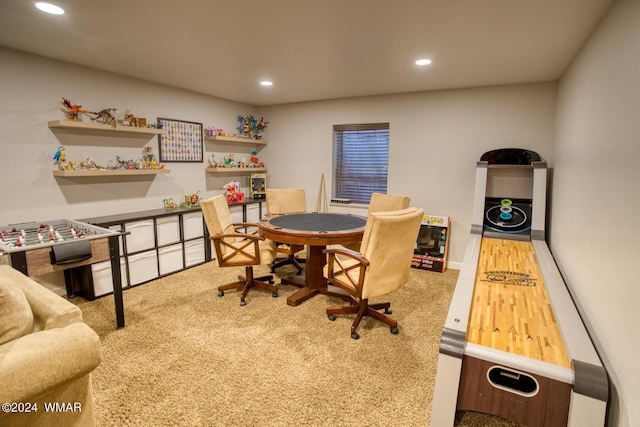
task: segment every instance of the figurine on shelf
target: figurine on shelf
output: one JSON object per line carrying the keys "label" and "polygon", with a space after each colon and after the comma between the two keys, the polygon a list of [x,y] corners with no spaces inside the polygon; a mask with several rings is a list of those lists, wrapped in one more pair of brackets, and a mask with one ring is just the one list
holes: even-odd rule
{"label": "figurine on shelf", "polygon": [[224,167],[231,168],[235,167],[237,166],[235,160],[235,153],[229,153],[229,155],[225,156],[224,161]]}
{"label": "figurine on shelf", "polygon": [[182,208],[190,208],[194,206],[198,206],[199,205],[200,197],[200,193],[198,190],[198,192],[190,194],[186,194],[184,197],[184,202],[179,206]]}
{"label": "figurine on shelf", "polygon": [[211,160],[209,162],[209,167],[212,168],[216,168],[218,167],[218,163],[216,162],[214,158],[214,154],[211,154]]}
{"label": "figurine on shelf", "polygon": [[163,200],[163,204],[165,209],[174,209],[176,206],[174,201],[172,198],[168,198]]}
{"label": "figurine on shelf", "polygon": [[117,169],[127,169],[125,170],[135,169],[135,162],[132,160],[125,160],[120,158],[120,156],[116,155],[116,161],[118,165]]}
{"label": "figurine on shelf", "polygon": [[250,162],[253,166],[254,165],[258,163],[259,163],[259,159],[257,155],[257,151],[252,151],[251,153]]}
{"label": "figurine on shelf", "polygon": [[65,147],[63,146],[59,146],[56,152],[53,157],[54,162],[59,165],[62,163],[64,163],[66,155],[65,152]]}
{"label": "figurine on shelf", "polygon": [[222,133],[222,129],[217,128],[213,126],[209,126],[206,130],[206,135],[209,136],[214,137]]}
{"label": "figurine on shelf", "polygon": [[240,191],[240,185],[238,181],[231,181],[223,186],[224,189],[226,189],[226,197],[228,203],[239,203],[244,202],[245,198],[244,193]]}
{"label": "figurine on shelf", "polygon": [[153,152],[153,148],[150,146],[148,145],[143,148],[143,159],[148,162],[150,162],[156,158]]}
{"label": "figurine on shelf", "polygon": [[72,104],[69,99],[63,97],[60,103],[65,109],[67,116],[70,120],[79,120],[79,113],[88,113],[88,110],[82,108],[82,106],[78,104]]}
{"label": "figurine on shelf", "polygon": [[151,146],[145,146],[143,150],[143,162],[142,169],[157,169],[161,167],[158,162]]}
{"label": "figurine on shelf", "polygon": [[103,121],[105,124],[112,125],[115,129],[116,125],[116,119],[115,115],[117,112],[117,108],[108,108],[102,110],[98,112],[88,112],[97,116],[91,118],[92,121],[99,120]]}
{"label": "figurine on shelf", "polygon": [[92,159],[91,157],[87,157],[84,162],[80,162],[80,168],[84,170],[94,170],[99,168]]}
{"label": "figurine on shelf", "polygon": [[237,128],[239,132],[241,137],[258,140],[262,139],[261,132],[268,127],[269,122],[265,121],[263,117],[259,118],[261,119],[257,121],[253,115],[247,115],[243,116],[239,115],[237,119],[240,124]]}
{"label": "figurine on shelf", "polygon": [[124,110],[123,115],[122,125],[125,126],[135,126],[135,123],[136,119],[131,110],[127,108],[127,109]]}
{"label": "figurine on shelf", "polygon": [[77,162],[73,161],[65,161],[58,164],[58,169],[61,170],[78,170],[78,166]]}

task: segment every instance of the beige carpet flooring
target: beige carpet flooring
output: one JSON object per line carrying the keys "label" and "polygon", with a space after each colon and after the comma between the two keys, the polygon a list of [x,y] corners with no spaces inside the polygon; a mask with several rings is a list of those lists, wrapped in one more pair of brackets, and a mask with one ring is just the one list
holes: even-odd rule
{"label": "beige carpet flooring", "polygon": [[[276,299],[268,291],[254,290],[249,293],[246,307],[239,306],[239,293],[230,290],[224,297],[217,297],[216,285],[234,281],[244,268],[221,269],[214,263],[209,263],[124,291],[126,328],[116,330],[113,299],[110,295],[90,302],[79,298],[71,300],[81,308],[85,320],[100,336],[103,349],[103,362],[92,374],[97,426],[429,426],[440,334],[457,277],[458,271],[450,270],[443,274],[412,269],[409,283],[385,299],[392,302],[393,315],[399,322],[399,335],[391,335],[388,326],[366,317],[359,326],[360,340],[352,340],[349,331],[353,316],[340,316],[333,323],[326,318],[325,307],[340,304],[341,300],[319,295],[296,307],[287,306],[286,298],[298,288],[282,286]],[[510,421],[475,413],[458,413],[456,426],[516,426]],[[268,274],[269,268],[262,266],[255,271],[259,274]],[[285,275],[293,271],[286,266],[278,272]]]}

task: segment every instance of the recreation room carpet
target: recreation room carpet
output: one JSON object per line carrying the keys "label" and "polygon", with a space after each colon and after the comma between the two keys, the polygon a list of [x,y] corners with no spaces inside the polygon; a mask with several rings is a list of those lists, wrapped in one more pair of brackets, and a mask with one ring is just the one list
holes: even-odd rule
{"label": "recreation room carpet", "polygon": [[[92,374],[97,426],[429,426],[440,334],[459,271],[449,270],[443,274],[412,269],[409,284],[383,299],[392,303],[393,315],[399,322],[399,335],[392,335],[386,325],[365,316],[359,328],[360,340],[352,340],[349,329],[354,316],[340,316],[332,323],[324,313],[327,306],[341,304],[342,300],[319,295],[296,307],[287,306],[286,298],[298,289],[280,285],[279,298],[273,298],[270,292],[255,289],[248,294],[246,307],[239,306],[239,292],[231,291],[218,298],[216,286],[236,280],[243,268],[221,268],[211,262],[124,291],[125,328],[116,330],[113,297],[106,296],[90,302],[78,297],[70,300],[81,308],[85,321],[100,335],[104,360]],[[458,414],[455,426],[516,426],[507,420],[470,412]],[[256,276],[268,274],[268,267],[256,267]],[[293,273],[291,266],[277,270],[282,275]]]}

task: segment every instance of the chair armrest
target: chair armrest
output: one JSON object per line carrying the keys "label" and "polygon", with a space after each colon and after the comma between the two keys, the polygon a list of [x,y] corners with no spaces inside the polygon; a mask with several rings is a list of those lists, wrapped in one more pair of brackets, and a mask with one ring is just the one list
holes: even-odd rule
{"label": "chair armrest", "polygon": [[0,385],[0,402],[14,402],[25,401],[63,383],[82,377],[94,370],[99,364],[101,360],[101,347],[98,335],[85,323],[73,323],[65,327],[36,332],[6,343],[0,347]]}
{"label": "chair armrest", "polygon": [[[337,286],[360,298],[369,262],[363,255],[355,251],[342,247],[340,248],[332,248],[323,250],[328,256],[326,270],[326,275],[327,279],[332,285]],[[353,277],[354,271],[357,277]]]}
{"label": "chair armrest", "polygon": [[331,248],[325,249],[322,251],[330,257],[334,257],[338,255],[345,256],[351,258],[360,263],[364,265],[369,265],[369,262],[363,255],[356,251],[341,247],[342,248]]}
{"label": "chair armrest", "polygon": [[[245,230],[244,234],[258,235],[259,231],[258,226],[256,223],[244,222],[239,222],[235,223],[230,224],[234,229],[237,232],[241,232],[238,230],[245,229]],[[251,229],[251,231],[250,231],[246,229]]]}
{"label": "chair armrest", "polygon": [[265,240],[265,238],[259,235],[250,234],[238,233],[225,233],[227,234],[222,234],[210,237],[212,240],[215,239],[236,238],[254,240],[259,240],[257,241]]}
{"label": "chair armrest", "polygon": [[238,222],[236,223],[232,223],[231,225],[235,228],[253,227],[257,227],[258,226],[257,223],[249,222]]}

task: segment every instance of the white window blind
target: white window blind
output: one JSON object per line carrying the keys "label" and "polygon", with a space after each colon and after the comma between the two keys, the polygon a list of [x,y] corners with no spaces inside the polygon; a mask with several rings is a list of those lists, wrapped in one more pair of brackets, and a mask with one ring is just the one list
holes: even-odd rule
{"label": "white window blind", "polygon": [[333,198],[350,199],[352,203],[368,204],[373,192],[387,193],[387,185],[389,140],[389,123],[378,123],[374,124],[334,125],[333,138]]}

